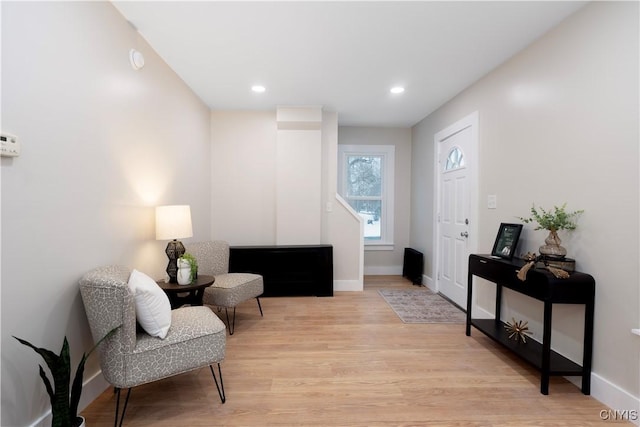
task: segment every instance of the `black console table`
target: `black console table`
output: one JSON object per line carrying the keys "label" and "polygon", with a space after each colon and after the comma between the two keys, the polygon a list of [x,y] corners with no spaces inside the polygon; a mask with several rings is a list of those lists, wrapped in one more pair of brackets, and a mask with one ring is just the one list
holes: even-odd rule
{"label": "black console table", "polygon": [[[490,256],[473,254],[469,257],[466,334],[470,337],[472,325],[489,337],[506,347],[541,371],[541,393],[547,395],[549,387],[549,376],[582,376],[582,393],[586,395],[590,394],[590,382],[592,354],[595,288],[595,281],[591,275],[573,271],[568,279],[558,279],[545,269],[532,268],[528,272],[526,281],[522,281],[517,278],[517,271],[527,263],[523,260],[515,259],[511,261]],[[504,287],[544,302],[543,329],[543,343],[528,339],[526,344],[509,338],[500,317],[502,293]],[[551,350],[552,309],[553,303],[570,304],[585,304],[583,359],[582,366]],[[496,298],[495,319],[473,319],[471,311],[474,275],[496,283]]]}
{"label": "black console table", "polygon": [[331,245],[293,245],[285,246],[278,245],[274,246],[230,246],[229,272],[248,272],[263,275],[264,291],[263,296],[333,296],[333,254]]}

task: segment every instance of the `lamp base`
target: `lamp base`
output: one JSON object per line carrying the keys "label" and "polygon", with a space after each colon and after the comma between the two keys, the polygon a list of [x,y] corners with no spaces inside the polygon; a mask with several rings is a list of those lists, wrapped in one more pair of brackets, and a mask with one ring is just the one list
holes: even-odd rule
{"label": "lamp base", "polygon": [[177,273],[178,269],[177,264],[177,259],[181,257],[185,252],[185,248],[182,242],[178,241],[175,239],[168,243],[167,247],[165,251],[169,259],[169,262],[166,271],[169,277],[169,283],[177,283]]}

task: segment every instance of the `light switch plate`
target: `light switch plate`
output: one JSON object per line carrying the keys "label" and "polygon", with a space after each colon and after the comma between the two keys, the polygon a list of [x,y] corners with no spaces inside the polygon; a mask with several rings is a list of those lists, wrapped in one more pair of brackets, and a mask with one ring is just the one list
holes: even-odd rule
{"label": "light switch plate", "polygon": [[0,133],[0,155],[4,157],[15,157],[20,155],[20,144],[16,136],[4,133]]}
{"label": "light switch plate", "polygon": [[495,195],[488,195],[487,198],[487,208],[490,209],[496,209],[497,207],[497,196]]}

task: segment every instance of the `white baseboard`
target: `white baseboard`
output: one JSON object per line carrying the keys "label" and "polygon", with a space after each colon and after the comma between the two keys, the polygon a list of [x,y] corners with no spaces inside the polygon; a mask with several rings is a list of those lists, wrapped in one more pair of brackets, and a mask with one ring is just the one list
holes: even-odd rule
{"label": "white baseboard", "polygon": [[364,266],[364,275],[402,275],[402,266]]}
{"label": "white baseboard", "polygon": [[358,280],[333,280],[333,291],[363,291],[363,283]]}
{"label": "white baseboard", "polygon": [[437,293],[436,285],[432,278],[426,275],[422,275],[422,285],[425,286],[432,291],[436,293]]}
{"label": "white baseboard", "polygon": [[29,427],[42,427],[51,426],[52,422],[51,409],[49,409],[35,421],[31,424],[30,423]]}
{"label": "white baseboard", "polygon": [[[604,421],[618,421],[623,420],[632,422],[636,425],[640,426],[640,398],[636,397],[614,384],[599,375],[592,372],[591,377],[591,396],[603,404],[602,412],[595,415],[600,417]],[[486,318],[493,319],[495,315],[476,305],[473,310],[473,314],[474,318]],[[582,378],[573,376],[565,378],[580,389]]]}
{"label": "white baseboard", "polygon": [[112,386],[104,379],[101,371],[99,371],[83,384],[83,388],[82,395],[79,404],[79,411],[83,410],[101,394],[108,388]]}
{"label": "white baseboard", "polygon": [[[640,426],[640,398],[634,396],[599,375],[592,372],[591,377],[591,397],[592,397],[608,407],[609,408],[602,407],[603,412],[599,413],[599,417],[604,421],[618,421],[623,420],[631,422],[636,425]],[[579,388],[581,388],[581,377],[564,377]]]}
{"label": "white baseboard", "polygon": [[493,319],[495,318],[495,314],[488,311],[481,307],[477,305],[472,309],[473,318],[484,319]]}

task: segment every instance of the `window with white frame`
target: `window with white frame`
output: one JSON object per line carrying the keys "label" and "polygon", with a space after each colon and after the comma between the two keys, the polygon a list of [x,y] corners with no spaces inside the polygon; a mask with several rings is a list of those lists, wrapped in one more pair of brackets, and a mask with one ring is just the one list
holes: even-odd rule
{"label": "window with white frame", "polygon": [[393,191],[394,185],[394,159],[395,147],[391,145],[338,145],[339,163],[338,190],[340,194],[362,218],[364,222],[364,242],[367,250],[380,249],[393,249],[393,223],[394,197]]}

